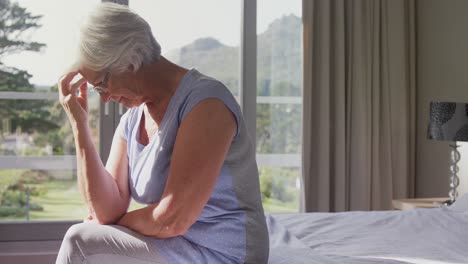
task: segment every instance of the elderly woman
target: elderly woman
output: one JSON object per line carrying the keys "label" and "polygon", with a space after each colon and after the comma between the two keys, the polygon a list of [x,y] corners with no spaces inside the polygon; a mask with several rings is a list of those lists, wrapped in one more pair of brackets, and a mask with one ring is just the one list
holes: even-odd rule
{"label": "elderly woman", "polygon": [[[247,133],[239,106],[227,88],[221,83],[193,69],[188,70],[172,63],[160,55],[160,46],[154,38],[148,23],[125,6],[108,3],[99,5],[82,29],[78,67],[61,78],[59,82],[60,99],[72,126],[77,152],[78,186],[91,212],[88,222],[72,226],[65,235],[56,263],[266,263],[268,258],[268,235],[260,196],[257,166],[255,160],[255,149]],[[122,117],[114,136],[107,165],[103,165],[92,140],[87,111],[87,83],[91,84],[105,103],[112,100],[130,108]],[[131,212],[127,211],[131,198],[147,206]],[[71,81],[79,74],[83,77],[76,82]]]}

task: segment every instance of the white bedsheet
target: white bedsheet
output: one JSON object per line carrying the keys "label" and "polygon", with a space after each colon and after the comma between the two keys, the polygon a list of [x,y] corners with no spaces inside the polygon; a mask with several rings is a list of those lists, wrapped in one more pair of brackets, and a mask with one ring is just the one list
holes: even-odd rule
{"label": "white bedsheet", "polygon": [[450,263],[457,264],[468,263],[468,195],[465,195],[449,208],[423,209],[418,209],[403,211],[384,211],[362,212],[327,213],[287,214],[267,215],[267,222],[270,234],[270,258],[269,263],[275,264],[286,263],[298,263],[319,264],[338,263],[342,264],[351,263],[400,263],[433,264]]}

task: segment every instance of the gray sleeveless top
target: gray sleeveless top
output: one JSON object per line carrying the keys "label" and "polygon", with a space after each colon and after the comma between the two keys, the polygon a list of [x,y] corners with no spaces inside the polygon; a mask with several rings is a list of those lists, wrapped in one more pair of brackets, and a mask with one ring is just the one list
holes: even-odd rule
{"label": "gray sleeveless top", "polygon": [[[216,98],[222,101],[225,105],[235,116],[237,123],[237,131],[234,137],[219,175],[214,189],[199,218],[182,237],[201,250],[208,250],[212,253],[220,254],[236,263],[266,263],[268,258],[268,235],[261,201],[258,172],[255,156],[255,147],[252,143],[246,129],[239,105],[226,87],[221,83],[200,73],[192,68],[184,77],[172,97],[159,127],[158,133],[152,137],[148,145],[141,145],[138,141],[139,127],[144,105],[129,110],[121,118],[117,131],[127,142],[129,165],[129,182],[132,198],[140,203],[149,204],[159,202],[166,183],[173,149],[178,128],[192,108],[203,100],[209,98]],[[176,254],[167,254],[170,263],[180,263]]]}

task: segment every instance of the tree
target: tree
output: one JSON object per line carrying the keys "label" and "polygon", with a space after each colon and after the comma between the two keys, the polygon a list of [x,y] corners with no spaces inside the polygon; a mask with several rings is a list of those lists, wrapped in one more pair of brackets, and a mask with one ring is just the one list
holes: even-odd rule
{"label": "tree", "polygon": [[[0,91],[32,92],[34,87],[29,81],[31,75],[26,71],[5,65],[2,61],[5,57],[12,54],[26,51],[37,52],[44,48],[45,44],[27,40],[23,36],[27,33],[40,27],[39,20],[43,16],[33,15],[24,8],[20,7],[17,3],[12,3],[8,0],[0,0]],[[4,132],[11,132],[21,128],[21,131],[30,133],[37,132],[44,132],[58,127],[58,125],[50,121],[48,109],[52,104],[51,102],[32,100],[2,100],[0,103],[0,115],[4,120],[7,119],[8,127],[9,131],[4,131],[6,128],[1,127]]]}
{"label": "tree", "polygon": [[25,9],[21,7],[16,3],[12,3],[8,0],[0,0],[0,61],[4,56],[23,51],[39,51],[46,45],[44,44],[32,41],[27,41],[22,38],[23,34],[33,29],[36,29],[40,27],[39,21],[42,16],[34,16]]}

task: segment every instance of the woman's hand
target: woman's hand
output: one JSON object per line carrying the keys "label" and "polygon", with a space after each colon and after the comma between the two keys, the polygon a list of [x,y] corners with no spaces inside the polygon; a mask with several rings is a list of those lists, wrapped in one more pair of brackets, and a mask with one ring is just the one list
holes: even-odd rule
{"label": "woman's hand", "polygon": [[[60,102],[65,110],[70,121],[74,124],[87,123],[88,121],[88,115],[87,92],[87,81],[83,78],[79,79],[77,82],[72,84],[71,82],[78,73],[77,71],[72,71],[61,77],[58,83],[59,97]],[[79,88],[79,94],[76,93]]]}

